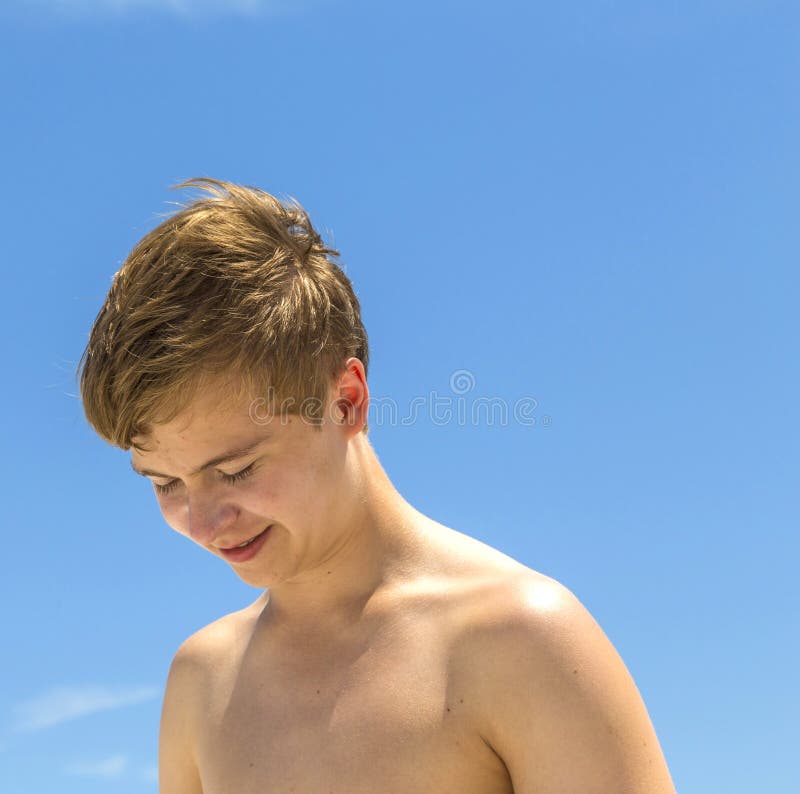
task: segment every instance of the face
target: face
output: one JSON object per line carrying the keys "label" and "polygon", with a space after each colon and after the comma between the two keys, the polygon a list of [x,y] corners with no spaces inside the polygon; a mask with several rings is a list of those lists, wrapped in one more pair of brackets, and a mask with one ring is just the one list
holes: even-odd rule
{"label": "face", "polygon": [[[268,418],[255,410],[247,397],[239,401],[220,398],[221,391],[211,382],[183,413],[170,422],[153,426],[149,436],[135,438],[131,461],[134,468],[150,479],[167,525],[230,564],[243,580],[257,587],[268,587],[312,575],[343,541],[348,522],[348,495],[357,503],[348,453],[348,429],[326,410],[321,429],[298,416]],[[245,549],[230,549],[256,537]]]}

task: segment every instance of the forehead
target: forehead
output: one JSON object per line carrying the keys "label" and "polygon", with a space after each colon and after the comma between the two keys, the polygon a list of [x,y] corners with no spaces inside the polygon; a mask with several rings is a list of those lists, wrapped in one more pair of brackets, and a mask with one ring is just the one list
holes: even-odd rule
{"label": "forehead", "polygon": [[[231,437],[246,437],[251,440],[267,423],[267,417],[256,410],[257,404],[243,388],[241,382],[230,378],[211,379],[206,377],[199,382],[178,413],[167,421],[149,423],[146,433],[135,436],[132,440],[133,450],[144,454],[155,451],[166,444],[172,446],[188,443],[201,444]],[[270,427],[277,423],[269,421]]]}

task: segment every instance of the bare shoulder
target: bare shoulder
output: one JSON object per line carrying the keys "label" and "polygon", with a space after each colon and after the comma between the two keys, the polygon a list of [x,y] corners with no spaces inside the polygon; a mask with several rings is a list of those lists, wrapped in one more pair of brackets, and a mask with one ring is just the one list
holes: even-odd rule
{"label": "bare shoulder", "polygon": [[535,571],[525,569],[485,587],[482,599],[473,600],[458,653],[462,676],[476,697],[480,733],[506,764],[517,792],[561,793],[569,791],[624,792],[628,794],[672,794],[674,790],[664,757],[644,703],[628,669],[601,628],[577,596],[561,583]]}
{"label": "bare shoulder", "polygon": [[248,623],[252,621],[252,609],[232,613],[212,622],[191,635],[181,643],[174,655],[169,669],[162,706],[159,733],[159,790],[164,794],[202,794],[198,754],[198,740],[209,711],[210,699],[221,678],[229,672],[230,650],[245,639]]}
{"label": "bare shoulder", "polygon": [[206,675],[218,670],[223,658],[231,658],[236,647],[246,642],[263,603],[263,597],[247,607],[225,615],[216,619],[187,637],[179,646],[173,657],[172,666],[184,671],[186,675]]}
{"label": "bare shoulder", "polygon": [[220,677],[228,666],[236,660],[236,652],[245,646],[250,638],[255,624],[267,598],[263,595],[247,607],[219,617],[193,633],[181,642],[173,656],[167,681],[180,681],[185,687],[191,682],[198,685],[207,685],[213,678]]}

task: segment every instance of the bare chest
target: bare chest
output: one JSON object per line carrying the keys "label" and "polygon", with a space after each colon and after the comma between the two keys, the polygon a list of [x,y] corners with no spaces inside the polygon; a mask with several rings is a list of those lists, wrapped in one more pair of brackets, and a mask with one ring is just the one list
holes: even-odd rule
{"label": "bare chest", "polygon": [[419,621],[367,636],[359,642],[309,648],[259,650],[255,645],[220,669],[208,697],[208,716],[199,739],[198,756],[204,794],[364,794],[424,791],[433,794],[506,794],[512,790],[505,766],[475,730],[469,693],[451,673],[447,638],[430,623]]}

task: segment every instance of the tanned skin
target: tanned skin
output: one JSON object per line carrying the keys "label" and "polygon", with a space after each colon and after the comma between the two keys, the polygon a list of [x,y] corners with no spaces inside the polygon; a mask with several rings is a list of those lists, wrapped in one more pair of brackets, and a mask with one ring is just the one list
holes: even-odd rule
{"label": "tanned skin", "polygon": [[[320,429],[300,417],[254,418],[251,402],[220,401],[212,383],[180,417],[138,440],[148,451],[133,450],[132,464],[170,492],[156,495],[168,525],[216,556],[270,527],[255,558],[232,565],[238,577],[265,592],[249,607],[219,619],[188,638],[178,649],[170,668],[162,712],[159,745],[160,794],[675,794],[668,769],[643,701],[622,660],[590,614],[567,588],[484,544],[421,515],[393,487],[364,433],[370,395],[361,361],[352,357],[330,391],[330,404]],[[245,456],[198,471],[205,462],[252,443],[258,444]]]}

